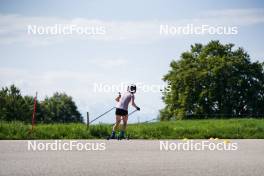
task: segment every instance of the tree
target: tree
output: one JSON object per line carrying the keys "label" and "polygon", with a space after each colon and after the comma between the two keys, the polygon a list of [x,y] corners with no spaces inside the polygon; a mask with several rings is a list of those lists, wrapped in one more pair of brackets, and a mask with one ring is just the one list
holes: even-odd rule
{"label": "tree", "polygon": [[43,121],[46,122],[66,122],[64,123],[73,122],[82,122],[82,117],[78,110],[77,111],[77,107],[72,99],[73,98],[69,96],[64,93],[55,93],[52,97],[48,98],[48,97],[40,104],[43,106],[44,110],[44,114]]}
{"label": "tree", "polygon": [[182,53],[180,60],[176,61],[172,61],[170,65],[171,69],[164,77],[163,79],[171,87],[170,91],[165,91],[163,98],[166,106],[160,112],[160,116],[162,120],[167,120],[173,118],[177,119],[198,117],[205,118],[216,116],[231,117],[242,117],[246,116],[257,117],[263,116],[264,112],[264,78],[263,63],[255,62],[250,62],[250,56],[241,48],[234,50],[234,44],[228,44],[224,45],[217,41],[210,41],[207,45],[197,44],[191,46],[191,50],[186,52]]}
{"label": "tree", "polygon": [[28,96],[22,97],[21,92],[15,85],[11,85],[8,89],[8,87],[1,88],[3,89],[0,92],[0,119],[3,120],[10,121],[15,120],[29,122],[31,121],[31,119],[33,108],[33,97]]}
{"label": "tree", "polygon": [[[56,92],[52,97],[48,98],[48,97],[42,102],[37,101],[36,107],[36,122],[44,123],[63,122],[82,122],[82,117],[77,108],[74,102],[71,97],[66,95],[65,93],[61,94]],[[9,87],[5,87],[0,90],[0,120],[11,121],[17,120],[26,122],[30,123],[31,122],[34,105],[34,98],[31,96],[22,96],[20,91],[14,84]]]}

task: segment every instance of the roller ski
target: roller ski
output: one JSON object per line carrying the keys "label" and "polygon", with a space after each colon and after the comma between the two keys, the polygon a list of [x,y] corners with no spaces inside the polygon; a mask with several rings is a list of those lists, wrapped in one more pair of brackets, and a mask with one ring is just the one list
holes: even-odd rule
{"label": "roller ski", "polygon": [[118,137],[116,138],[119,140],[123,140],[124,139],[129,140],[130,139],[128,135],[126,136],[124,131],[121,131]]}
{"label": "roller ski", "polygon": [[123,140],[124,139],[129,140],[130,138],[130,136],[129,135],[125,136],[125,132],[123,131],[122,130],[118,136],[115,135],[115,131],[114,133],[113,131],[111,135],[107,137],[107,140],[117,139],[118,140]]}

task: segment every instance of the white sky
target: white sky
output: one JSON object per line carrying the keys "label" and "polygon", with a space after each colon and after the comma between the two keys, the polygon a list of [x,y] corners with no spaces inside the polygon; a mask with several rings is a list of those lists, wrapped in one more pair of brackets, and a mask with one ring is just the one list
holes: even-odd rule
{"label": "white sky", "polygon": [[[67,1],[47,1],[43,2],[23,1],[0,1],[0,87],[7,86],[14,84],[22,90],[23,94],[33,95],[37,90],[42,100],[45,96],[51,96],[55,91],[64,92],[73,97],[77,104],[80,111],[84,116],[88,110],[92,119],[115,105],[114,100],[116,93],[97,93],[93,91],[93,83],[99,83],[118,84],[122,82],[153,84],[163,84],[162,78],[169,68],[169,64],[172,59],[178,59],[181,53],[190,49],[190,45],[196,43],[206,43],[212,40],[219,40],[224,43],[234,43],[236,47],[241,46],[251,55],[252,60],[263,61],[264,52],[263,37],[264,9],[262,1],[223,1],[219,2],[205,1],[194,1],[143,1],[133,1],[133,3],[125,3],[121,1],[75,1],[71,4]],[[59,36],[45,35],[28,35],[27,30],[27,25],[52,25],[63,24],[87,25],[92,24],[102,25],[106,27],[106,35],[92,37],[73,35],[69,36],[63,35]],[[238,35],[190,35],[164,36],[159,34],[159,24],[180,25],[192,24],[199,25],[213,25],[238,26]],[[145,93],[139,90],[136,96],[136,102],[141,107],[142,111],[134,115],[130,122],[149,120],[156,117],[163,106],[161,99],[161,93]],[[113,122],[113,112],[100,120],[104,122]]]}

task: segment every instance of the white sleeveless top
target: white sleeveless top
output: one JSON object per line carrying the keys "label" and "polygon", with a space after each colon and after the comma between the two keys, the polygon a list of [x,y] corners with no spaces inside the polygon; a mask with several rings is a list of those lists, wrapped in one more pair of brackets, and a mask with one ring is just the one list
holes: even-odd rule
{"label": "white sleeveless top", "polygon": [[120,99],[119,100],[118,104],[117,102],[116,108],[122,109],[124,110],[128,110],[128,106],[134,96],[133,94],[129,92],[126,92],[122,94]]}

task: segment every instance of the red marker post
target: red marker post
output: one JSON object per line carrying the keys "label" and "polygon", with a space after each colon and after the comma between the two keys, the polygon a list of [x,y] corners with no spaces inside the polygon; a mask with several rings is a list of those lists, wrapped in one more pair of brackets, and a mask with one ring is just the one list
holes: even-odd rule
{"label": "red marker post", "polygon": [[32,130],[33,130],[35,122],[35,115],[36,111],[37,99],[37,93],[36,91],[36,96],[34,98],[34,105],[32,117]]}

